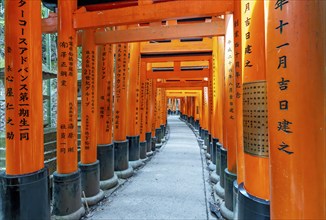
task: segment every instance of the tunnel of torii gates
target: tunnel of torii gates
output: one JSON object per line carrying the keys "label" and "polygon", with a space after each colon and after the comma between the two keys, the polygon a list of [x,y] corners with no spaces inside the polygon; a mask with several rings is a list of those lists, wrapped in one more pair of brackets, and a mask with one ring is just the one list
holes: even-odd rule
{"label": "tunnel of torii gates", "polygon": [[[175,112],[177,106],[181,118],[198,130],[213,164],[211,177],[216,193],[224,199],[223,207],[235,217],[242,219],[322,219],[326,218],[325,75],[325,41],[326,1],[296,1],[292,0],[244,1],[223,0],[217,1],[153,1],[149,0],[127,1],[48,1],[43,3],[55,11],[46,18],[41,18],[41,0],[5,0],[5,78],[6,100],[6,171],[1,173],[1,219],[50,219],[51,214],[56,218],[78,219],[84,214],[83,201],[92,206],[103,198],[103,190],[115,186],[118,178],[129,178],[133,173],[133,168],[139,166],[139,160],[147,157],[163,142],[167,123],[167,112]],[[58,65],[57,168],[53,175],[53,194],[49,195],[49,175],[44,163],[42,104],[42,34],[58,33]],[[82,49],[82,99],[80,160],[78,160],[77,131],[77,49],[80,45]],[[50,214],[50,196],[53,206]]]}

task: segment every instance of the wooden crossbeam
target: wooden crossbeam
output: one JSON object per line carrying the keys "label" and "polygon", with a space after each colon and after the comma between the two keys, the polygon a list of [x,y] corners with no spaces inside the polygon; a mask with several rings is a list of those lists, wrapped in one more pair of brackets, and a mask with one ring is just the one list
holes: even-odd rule
{"label": "wooden crossbeam", "polygon": [[180,0],[176,1],[172,1],[153,4],[133,6],[108,10],[86,12],[86,9],[79,9],[74,15],[74,28],[79,29],[115,26],[133,24],[137,24],[157,21],[178,19],[211,16],[221,15],[229,12],[233,12],[234,5],[234,1],[226,0],[204,0],[206,1],[198,0]]}
{"label": "wooden crossbeam", "polygon": [[121,30],[109,31],[100,31],[95,34],[95,44],[109,44],[127,42],[140,42],[145,41],[156,40],[177,39],[187,37],[203,37],[220,36],[225,34],[225,24],[224,20],[220,20],[222,21],[210,22],[197,23],[191,24],[187,24],[156,26],[140,27],[136,29]]}
{"label": "wooden crossbeam", "polygon": [[[199,67],[199,66],[203,67],[207,67],[209,66],[209,62],[207,61],[188,61],[186,62],[181,62],[180,66],[183,67]],[[152,63],[152,68],[173,68],[174,66],[174,62],[162,62],[158,63]]]}
{"label": "wooden crossbeam", "polygon": [[200,89],[202,87],[206,87],[208,86],[208,82],[206,81],[202,81],[200,82],[167,82],[161,83],[163,82],[159,82],[155,85],[159,88],[176,89],[181,89],[179,88],[186,89]]}
{"label": "wooden crossbeam", "polygon": [[186,61],[210,61],[211,59],[211,55],[194,55],[192,56],[168,56],[150,57],[143,57],[141,58],[142,62],[151,63],[166,62],[170,62],[181,61],[179,62]]}
{"label": "wooden crossbeam", "polygon": [[192,90],[194,91],[188,90],[166,90],[166,96],[169,97],[179,97],[192,96],[196,96],[200,95],[201,90]]}
{"label": "wooden crossbeam", "polygon": [[146,78],[151,79],[176,79],[187,78],[192,79],[194,78],[199,79],[203,79],[209,77],[209,70],[207,69],[202,69],[204,70],[200,70],[182,71],[154,71],[156,72],[151,71],[147,71],[146,76]]}
{"label": "wooden crossbeam", "polygon": [[203,38],[203,41],[187,42],[181,42],[178,40],[172,40],[171,42],[167,43],[158,43],[142,42],[141,45],[141,53],[144,54],[153,54],[174,53],[182,53],[187,52],[191,53],[196,52],[211,52],[212,50],[212,42],[211,38]]}

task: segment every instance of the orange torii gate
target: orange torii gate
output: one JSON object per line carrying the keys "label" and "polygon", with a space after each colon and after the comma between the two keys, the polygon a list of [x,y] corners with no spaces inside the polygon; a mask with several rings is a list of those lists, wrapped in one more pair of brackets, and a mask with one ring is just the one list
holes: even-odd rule
{"label": "orange torii gate", "polygon": [[[145,116],[147,156],[154,150],[153,139],[164,140],[161,131],[154,137],[155,129],[166,130],[166,102],[168,97],[180,97],[182,105],[182,114],[196,118],[194,107],[199,99],[200,130],[211,158],[216,150],[216,174],[220,174],[220,180],[215,187],[225,200],[224,218],[230,218],[229,211],[235,210],[234,216],[241,219],[266,217],[277,218],[326,218],[325,159],[326,154],[324,113],[325,109],[325,15],[326,3],[322,1],[305,2],[272,0],[266,1],[200,1],[169,1],[157,2],[142,0],[120,5],[105,4],[77,6],[77,1],[58,0],[56,13],[42,20],[40,12],[40,1],[5,1],[6,67],[5,71],[6,91],[6,172],[0,175],[1,214],[7,219],[23,217],[50,219],[47,172],[44,167],[42,122],[39,118],[42,114],[41,49],[41,33],[58,33],[58,111],[57,144],[57,170],[53,175],[53,215],[57,218],[80,218],[85,211],[82,205],[81,190],[87,203],[94,204],[102,198],[102,183],[115,178],[112,168],[104,178],[99,172],[107,172],[99,163],[106,161],[100,158],[102,148],[111,149],[111,162],[120,178],[126,178],[133,174],[129,163],[129,147],[126,135],[139,136],[144,143],[143,120]],[[140,74],[138,83],[128,70],[128,42],[182,38],[184,37],[204,37],[202,43],[194,43],[194,48],[182,47],[180,42],[173,40],[168,45],[173,45],[165,53],[203,53],[199,61],[213,62],[212,67],[191,71],[183,68],[182,62],[193,61],[184,56],[169,56],[159,57],[152,55],[163,48],[162,44],[140,43],[140,53],[131,56],[131,60],[146,53],[140,60],[141,68],[132,73]],[[78,170],[77,125],[77,45],[83,46],[83,63],[82,132],[81,161]],[[114,78],[112,70],[105,73],[106,79],[100,82],[97,67],[105,64],[100,64],[104,48],[116,44],[116,70]],[[133,88],[140,88],[139,96],[145,92],[145,98],[138,99],[140,107],[146,108],[145,113],[134,104],[131,120],[138,120],[137,126],[127,128],[127,116],[128,96],[134,101],[135,91],[127,91],[126,84],[131,81]],[[115,77],[114,96],[113,131],[108,128],[104,134],[104,120],[99,119],[103,108],[109,126],[113,100],[106,105],[98,98],[102,96],[113,97],[113,88],[103,92],[100,88],[111,83]],[[201,91],[195,94],[188,90],[181,95],[168,92],[167,80],[181,80],[180,86],[195,87],[186,80],[195,80]],[[213,17],[210,21],[191,24],[179,24],[176,18]],[[155,70],[157,62],[173,62],[174,72]],[[234,199],[230,192],[235,175],[234,190],[239,193]],[[126,28],[125,25],[145,24],[149,25]],[[234,29],[234,43],[232,35],[227,31]],[[113,52],[107,57],[112,63]],[[231,206],[233,200],[238,203],[236,207]],[[231,16],[226,14],[234,12],[234,22]],[[209,132],[212,136],[212,148],[210,143]],[[217,18],[218,15],[225,15],[223,19]],[[117,27],[108,31],[106,27]],[[308,47],[305,42],[312,42]]]}

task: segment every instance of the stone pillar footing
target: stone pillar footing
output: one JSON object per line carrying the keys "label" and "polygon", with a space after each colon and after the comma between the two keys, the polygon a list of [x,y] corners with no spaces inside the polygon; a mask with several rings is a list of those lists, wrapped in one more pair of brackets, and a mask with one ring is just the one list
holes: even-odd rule
{"label": "stone pillar footing", "polygon": [[270,219],[270,205],[269,201],[262,199],[259,198],[249,194],[244,188],[244,184],[242,182],[239,186],[238,201],[238,214],[237,214],[239,219]]}
{"label": "stone pillar footing", "polygon": [[233,183],[233,205],[234,219],[238,219],[238,190],[239,192],[238,188],[238,184],[236,179]]}
{"label": "stone pillar footing", "polygon": [[221,177],[219,181],[214,187],[213,186],[215,192],[220,198],[224,199],[225,197],[225,191],[223,187],[222,189],[220,182],[221,184]]}
{"label": "stone pillar footing", "polygon": [[152,143],[151,138],[152,133],[150,132],[146,132],[145,136],[146,140],[147,152],[150,152],[151,150],[151,141]]}
{"label": "stone pillar footing", "polygon": [[217,143],[216,148],[217,146],[216,151],[216,171],[219,176],[220,176],[221,172],[221,147],[223,146],[219,143]]}
{"label": "stone pillar footing", "polygon": [[237,175],[231,172],[226,168],[224,171],[225,175],[225,183],[224,187],[225,191],[225,205],[228,210],[233,211],[233,182],[237,179]]}
{"label": "stone pillar footing", "polygon": [[[233,193],[233,183],[236,179],[237,178],[236,174],[235,174],[231,172],[226,168],[224,171],[225,175],[225,183],[224,187],[225,191],[225,196],[224,201],[221,207],[221,213],[224,218],[229,219],[233,219],[234,215],[233,208],[233,198],[234,200]],[[223,210],[222,208],[223,206]]]}
{"label": "stone pillar footing", "polygon": [[214,164],[216,164],[217,152],[217,144],[219,140],[216,138],[212,138],[212,146],[211,159]]}
{"label": "stone pillar footing", "polygon": [[208,163],[208,168],[209,170],[214,172],[216,169],[216,164],[214,164],[211,160],[209,164]]}
{"label": "stone pillar footing", "polygon": [[33,173],[22,175],[8,175],[4,172],[0,172],[0,217],[4,219],[50,219],[50,207],[48,181],[48,170],[44,168],[40,170]]}
{"label": "stone pillar footing", "polygon": [[215,184],[217,184],[219,180],[219,176],[217,175],[216,171],[212,171],[214,172],[211,172],[210,177],[210,181]]}
{"label": "stone pillar footing", "polygon": [[233,220],[234,218],[234,213],[227,208],[226,209],[225,202],[224,200],[221,204],[220,208],[221,214],[225,219],[229,220]]}
{"label": "stone pillar footing", "polygon": [[79,219],[85,214],[85,210],[82,204],[81,193],[81,185],[80,172],[79,168],[76,172],[68,174],[59,174],[56,172],[53,173],[53,207],[52,214],[55,219]]}
{"label": "stone pillar footing", "polygon": [[120,171],[115,171],[116,175],[120,178],[122,179],[126,179],[132,176],[134,172],[133,168],[131,167],[133,166],[128,165],[128,168],[124,170]]}
{"label": "stone pillar footing", "polygon": [[136,136],[127,136],[128,143],[129,147],[129,161],[138,161],[140,158],[140,145],[139,140],[140,136],[138,135]]}
{"label": "stone pillar footing", "polygon": [[146,153],[147,157],[149,157],[153,156],[153,152],[151,151]]}
{"label": "stone pillar footing", "polygon": [[111,179],[101,180],[100,183],[100,188],[103,190],[107,190],[113,188],[118,185],[119,182],[118,179],[117,175],[114,173],[113,177],[109,178]]}
{"label": "stone pillar footing", "polygon": [[137,169],[143,165],[143,162],[140,158],[139,160],[133,161],[129,161],[130,166],[134,169]]}
{"label": "stone pillar footing", "polygon": [[152,136],[152,143],[151,141],[152,145],[151,143],[151,149],[153,153],[156,149],[156,139],[157,139],[155,135],[153,138]]}
{"label": "stone pillar footing", "polygon": [[224,186],[225,180],[225,173],[224,171],[227,167],[227,151],[226,149],[222,147],[221,149],[221,153],[220,168],[220,181],[221,179],[220,183],[222,188],[226,187]]}
{"label": "stone pillar footing", "polygon": [[161,128],[156,128],[155,130],[156,144],[161,144],[162,134]]}
{"label": "stone pillar footing", "polygon": [[147,143],[145,140],[144,142],[140,142],[140,159],[146,159],[147,155],[146,156],[147,150]]}
{"label": "stone pillar footing", "polygon": [[100,167],[100,179],[101,183],[103,181],[110,180],[113,176],[114,178],[114,145],[112,144],[102,144],[97,146],[97,157],[99,161]]}
{"label": "stone pillar footing", "polygon": [[[81,172],[81,188],[83,193],[82,194],[82,200],[85,204],[86,201],[88,205],[91,206],[96,204],[104,198],[104,194],[102,190],[100,190],[100,169],[99,162],[97,159],[97,161],[91,164],[82,164],[81,162],[78,164]],[[85,193],[85,198],[84,196]]]}
{"label": "stone pillar footing", "polygon": [[128,140],[124,140],[126,141],[114,141],[114,170],[117,171],[122,171],[128,169],[129,163],[128,164],[129,156],[129,144]]}

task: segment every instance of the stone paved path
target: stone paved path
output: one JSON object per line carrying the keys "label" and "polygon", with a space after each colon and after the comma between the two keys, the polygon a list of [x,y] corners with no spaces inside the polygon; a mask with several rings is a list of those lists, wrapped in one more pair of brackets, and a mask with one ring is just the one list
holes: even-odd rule
{"label": "stone paved path", "polygon": [[206,204],[202,165],[200,151],[194,134],[185,123],[180,121],[178,116],[169,116],[168,121],[170,129],[170,137],[168,141],[152,159],[120,188],[110,196],[108,200],[103,202],[92,215],[91,219],[158,219],[162,220],[167,219],[208,219]]}

